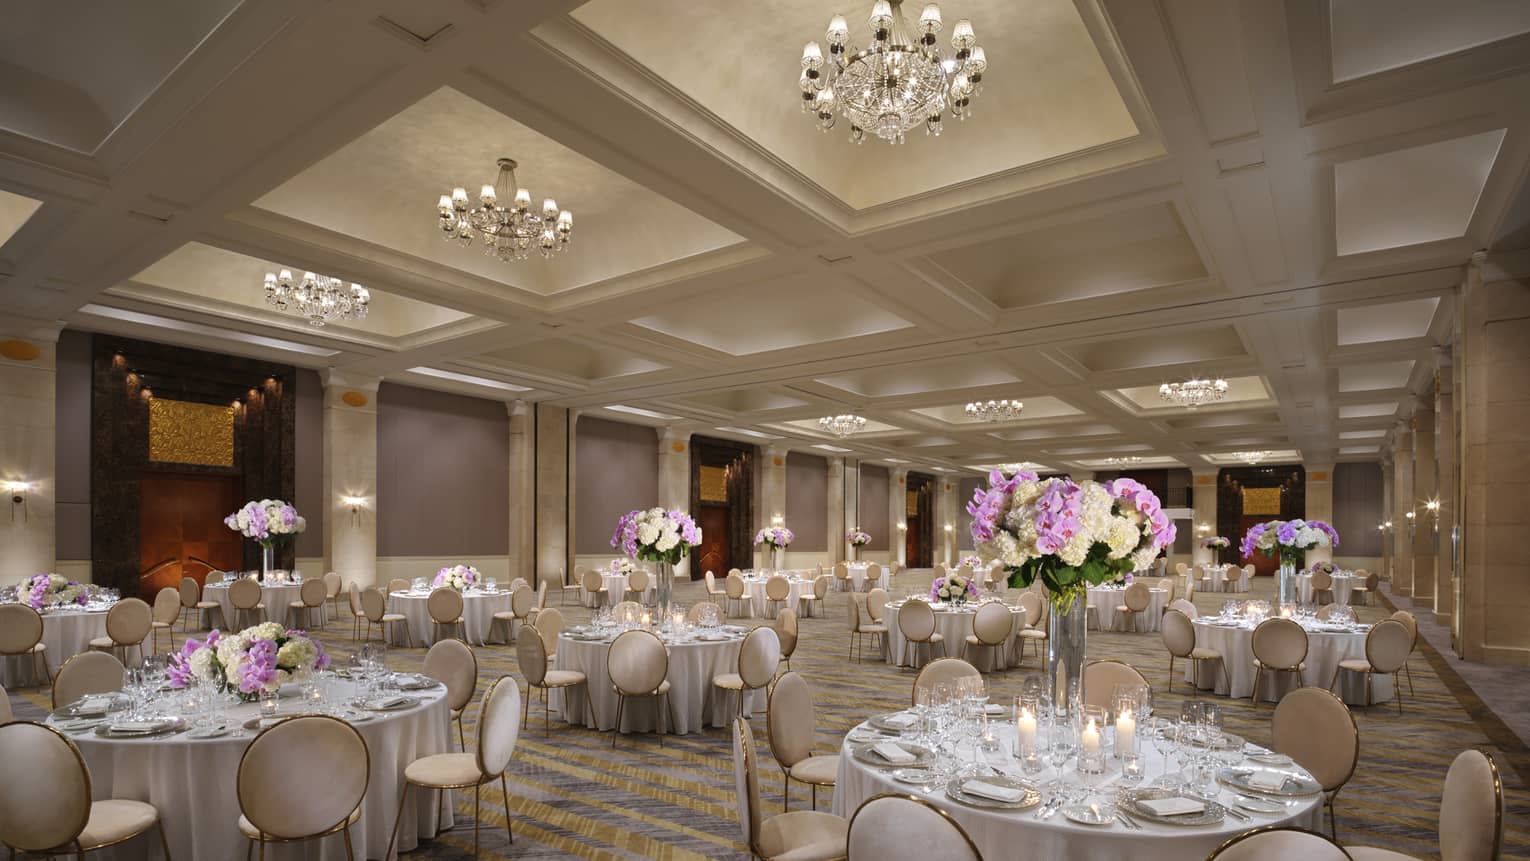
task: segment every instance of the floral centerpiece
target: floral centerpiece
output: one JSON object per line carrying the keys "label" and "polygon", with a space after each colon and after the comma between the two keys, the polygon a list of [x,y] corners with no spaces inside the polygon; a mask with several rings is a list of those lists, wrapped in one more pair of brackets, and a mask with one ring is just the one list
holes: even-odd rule
{"label": "floral centerpiece", "polygon": [[223,520],[227,527],[260,544],[262,551],[261,578],[267,580],[274,567],[274,549],[277,544],[292,540],[306,529],[306,520],[297,513],[294,506],[282,500],[265,499],[249,502]]}
{"label": "floral centerpiece", "polygon": [[636,570],[636,566],[630,558],[624,557],[619,557],[612,560],[608,567],[609,574],[629,576]]}
{"label": "floral centerpiece", "polygon": [[1305,551],[1319,547],[1339,547],[1339,537],[1335,529],[1325,521],[1293,519],[1284,521],[1276,520],[1254,525],[1247,531],[1240,545],[1240,551],[1245,558],[1252,557],[1257,552],[1279,560],[1279,600],[1282,605],[1297,603],[1297,585],[1295,579],[1297,568],[1303,563]]}
{"label": "floral centerpiece", "polygon": [[441,568],[435,576],[432,584],[433,588],[449,588],[461,592],[480,583],[480,573],[475,567],[461,564]]}
{"label": "floral centerpiece", "polygon": [[1176,538],[1176,529],[1154,493],[1133,479],[1119,478],[1106,484],[1060,478],[1040,480],[1034,472],[1021,471],[1009,476],[995,469],[989,476],[988,488],[979,488],[966,510],[973,518],[971,529],[977,553],[982,559],[1001,562],[1009,576],[1010,585],[1023,588],[1040,581],[1049,595],[1048,682],[1053,685],[1053,701],[1070,710],[1075,697],[1081,701],[1085,652],[1086,589],[1148,566]]}
{"label": "floral centerpiece", "polygon": [[970,599],[978,599],[979,593],[975,578],[965,577],[959,574],[954,573],[935,579],[931,586],[930,597],[931,602],[947,602],[956,606],[960,606]]}
{"label": "floral centerpiece", "polygon": [[29,605],[38,612],[48,609],[72,604],[82,606],[88,602],[88,590],[85,585],[53,573],[39,573],[22,582],[17,591],[18,601]]}
{"label": "floral centerpiece", "polygon": [[1312,564],[1308,573],[1324,573],[1332,575],[1339,569],[1330,561],[1320,561]]}
{"label": "floral centerpiece", "polygon": [[273,622],[266,622],[231,635],[223,635],[214,628],[203,642],[189,638],[179,651],[170,657],[168,672],[170,687],[180,689],[195,683],[209,684],[224,692],[235,693],[245,701],[257,700],[262,691],[277,691],[283,684],[299,681],[329,666],[330,658],[321,645],[305,632],[285,629]]}
{"label": "floral centerpiece", "polygon": [[692,517],[685,512],[654,507],[646,510],[633,510],[620,518],[611,540],[611,546],[619,549],[629,557],[641,559],[656,563],[656,588],[661,618],[668,617],[673,587],[673,566],[678,563],[686,551],[702,542],[702,533]]}
{"label": "floral centerpiece", "polygon": [[782,567],[781,562],[781,556],[787,547],[795,538],[794,533],[788,528],[783,525],[766,527],[758,531],[754,539],[755,545],[764,545],[766,549],[764,563],[771,570],[778,570]]}
{"label": "floral centerpiece", "polygon": [[871,536],[866,532],[857,527],[847,531],[845,538],[851,549],[850,558],[852,561],[858,559],[859,552],[861,548],[869,544],[871,540]]}
{"label": "floral centerpiece", "polygon": [[978,555],[963,555],[958,561],[958,567],[966,566],[971,570],[975,572],[985,567],[984,561]]}
{"label": "floral centerpiece", "polygon": [[1212,537],[1203,538],[1200,543],[1201,547],[1210,550],[1214,560],[1220,562],[1222,557],[1223,552],[1232,546],[1232,542],[1227,538],[1223,536],[1210,536]]}

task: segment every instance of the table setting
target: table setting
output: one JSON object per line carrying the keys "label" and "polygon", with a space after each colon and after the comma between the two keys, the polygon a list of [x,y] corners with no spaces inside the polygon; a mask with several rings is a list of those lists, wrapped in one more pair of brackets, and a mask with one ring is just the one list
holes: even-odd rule
{"label": "table setting", "polygon": [[[493,617],[496,612],[506,612],[511,609],[512,591],[500,589],[497,578],[489,577],[479,579],[475,577],[471,583],[459,581],[463,604],[462,637],[470,644],[480,646],[503,641],[489,639],[494,630]],[[387,612],[405,615],[408,626],[391,626],[390,636],[396,639],[402,637],[405,630],[420,645],[428,648],[436,642],[437,632],[428,610],[429,597],[434,588],[454,588],[443,581],[439,586],[423,577],[413,579],[408,590],[393,591],[388,594]]]}
{"label": "table setting", "polygon": [[[288,625],[289,606],[292,602],[300,600],[300,593],[304,578],[300,571],[274,571],[265,579],[260,582],[262,596],[261,601],[265,606],[265,619],[283,625]],[[236,621],[236,611],[230,597],[229,587],[240,577],[233,577],[216,583],[208,583],[204,588],[204,600],[216,601],[220,607],[224,624],[231,625]],[[320,625],[327,624],[327,607],[320,607]],[[256,577],[254,571],[244,577]]]}
{"label": "table setting", "polygon": [[1038,678],[1021,695],[1001,704],[990,700],[979,677],[938,684],[924,691],[910,710],[872,716],[851,730],[843,743],[833,813],[849,816],[863,800],[884,792],[915,793],[952,816],[966,830],[985,857],[1009,857],[1019,844],[1034,858],[1130,857],[1166,860],[1205,856],[1230,836],[1260,825],[1316,825],[1321,812],[1322,791],[1312,776],[1285,757],[1223,730],[1221,713],[1214,703],[1186,702],[1176,719],[1154,715],[1150,688],[1122,685],[1113,691],[1109,710],[1072,703],[1055,710]]}
{"label": "table setting", "polygon": [[[106,614],[121,599],[119,590],[81,583],[53,574],[37,574],[17,585],[0,590],[0,603],[19,602],[36,609],[44,622],[41,643],[45,646],[44,657],[49,674],[53,676],[70,657],[88,650],[92,639],[106,636]],[[30,656],[13,656],[0,661],[0,684],[9,689],[35,684],[34,662]]]}
{"label": "table setting", "polygon": [[[1193,620],[1197,646],[1218,649],[1227,665],[1226,677],[1214,666],[1203,667],[1198,680],[1193,667],[1186,669],[1185,679],[1203,688],[1214,688],[1217,693],[1244,699],[1252,695],[1255,678],[1254,657],[1252,651],[1253,632],[1259,623],[1274,616],[1290,618],[1299,624],[1308,635],[1308,648],[1302,679],[1306,686],[1327,687],[1332,681],[1340,661],[1365,658],[1365,644],[1371,625],[1359,622],[1352,608],[1339,607],[1327,618],[1320,618],[1316,607],[1309,605],[1286,606],[1276,611],[1269,601],[1225,601],[1218,613]],[[1349,705],[1367,704],[1364,677],[1357,674],[1340,674],[1337,692]],[[1285,673],[1267,673],[1260,693],[1267,699],[1276,699],[1291,682]],[[1372,703],[1389,701],[1394,694],[1394,680],[1389,676],[1378,675],[1373,680]]]}
{"label": "table setting", "polygon": [[852,590],[857,592],[868,591],[872,588],[887,588],[889,581],[889,565],[879,565],[880,573],[878,578],[873,585],[867,585],[867,578],[870,562],[858,561],[851,561],[846,563],[850,577]]}
{"label": "table setting", "polygon": [[[1023,623],[1024,609],[1016,603],[1012,605],[1010,596],[998,597],[990,596],[958,602],[930,600],[930,596],[911,592],[905,598],[891,600],[884,606],[883,617],[888,629],[888,645],[887,662],[895,666],[904,666],[913,650],[905,650],[905,640],[898,622],[898,610],[909,601],[923,601],[930,604],[935,617],[936,631],[944,637],[947,654],[953,657],[959,655],[966,636],[972,633],[976,612],[985,603],[1002,602],[1010,611],[1014,625],[1011,634]],[[983,650],[984,654],[973,653],[969,656],[981,671],[1003,670],[1008,666],[1009,648]]]}
{"label": "table setting", "polygon": [[800,595],[812,593],[814,586],[812,579],[801,577],[795,572],[755,570],[751,569],[740,572],[744,581],[747,600],[746,604],[752,617],[773,619],[780,608],[772,609],[766,593],[766,585],[771,576],[779,574],[787,578],[790,592],[782,604],[786,608],[798,612],[798,600]]}
{"label": "table setting", "polygon": [[[1118,614],[1116,608],[1124,604],[1127,584],[1107,583],[1087,588],[1088,605],[1094,608],[1090,620],[1098,630],[1124,630],[1121,620],[1124,614]],[[1148,607],[1140,613],[1133,630],[1152,632],[1160,631],[1161,619],[1168,598],[1168,589],[1150,588]]]}

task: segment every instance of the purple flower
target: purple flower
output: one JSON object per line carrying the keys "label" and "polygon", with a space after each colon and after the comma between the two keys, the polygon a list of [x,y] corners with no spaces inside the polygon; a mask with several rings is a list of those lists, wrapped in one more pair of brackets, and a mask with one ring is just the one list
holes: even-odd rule
{"label": "purple flower", "polygon": [[1263,533],[1269,529],[1269,523],[1261,523],[1249,528],[1240,544],[1240,552],[1243,557],[1252,557],[1258,548],[1258,542]]}
{"label": "purple flower", "polygon": [[1298,528],[1292,521],[1281,522],[1277,529],[1276,536],[1278,543],[1285,545],[1293,544],[1296,540]]}

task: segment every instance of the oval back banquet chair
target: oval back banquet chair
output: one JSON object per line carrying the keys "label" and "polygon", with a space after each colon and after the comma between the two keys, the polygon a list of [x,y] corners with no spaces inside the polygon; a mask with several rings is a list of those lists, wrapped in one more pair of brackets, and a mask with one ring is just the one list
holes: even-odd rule
{"label": "oval back banquet chair", "polygon": [[494,633],[502,624],[507,632],[498,642],[509,643],[516,642],[521,626],[525,624],[532,608],[534,593],[524,581],[520,581],[520,585],[512,587],[510,599],[510,609],[493,613],[490,634],[492,640]]}
{"label": "oval back banquet chair", "polygon": [[600,608],[610,593],[604,583],[603,575],[597,569],[588,569],[581,575],[582,593],[582,598],[590,602],[592,607]]}
{"label": "oval back banquet chair", "polygon": [[[1481,751],[1469,749],[1461,752],[1453,761],[1445,778],[1438,823],[1438,838],[1442,861],[1497,861],[1501,852],[1504,805],[1502,781],[1493,760]],[[1389,850],[1360,846],[1347,846],[1347,850],[1356,861],[1412,861],[1413,857]]]}
{"label": "oval back banquet chair", "polygon": [[780,859],[794,861],[832,861],[845,858],[849,823],[844,818],[815,810],[788,812],[766,817],[761,802],[752,727],[744,718],[735,718],[733,725],[733,755],[737,811],[744,842],[753,856],[765,861]]}
{"label": "oval back banquet chair", "polygon": [[325,601],[336,605],[335,609],[338,610],[338,605],[343,589],[343,579],[338,572],[331,571],[325,573],[322,578],[325,588]]}
{"label": "oval back banquet chair", "polygon": [[784,608],[778,612],[772,627],[775,629],[780,645],[780,657],[790,671],[790,658],[794,653],[798,643],[800,633],[797,614],[789,608]]}
{"label": "oval back banquet chair", "polygon": [[407,617],[401,614],[386,612],[386,600],[383,593],[375,588],[368,588],[361,593],[361,603],[367,620],[366,639],[370,641],[370,630],[373,624],[379,626],[382,637],[386,642],[388,625],[403,623],[405,630],[404,642],[412,648],[413,642],[412,632],[410,632]]}
{"label": "oval back banquet chair", "polygon": [[885,638],[888,630],[885,624],[877,622],[863,621],[861,607],[852,594],[846,602],[849,637],[849,648],[846,660],[855,660],[858,645],[860,648],[860,658],[864,659],[864,637],[869,636],[875,637],[879,647],[885,651]]}
{"label": "oval back banquet chair", "polygon": [[242,578],[234,581],[228,587],[228,595],[234,618],[229,621],[233,627],[241,629],[259,623],[266,608],[262,601],[262,591],[259,583],[252,579]]}
{"label": "oval back banquet chair", "polygon": [[[815,615],[815,607],[819,606],[827,592],[828,578],[818,575],[799,587],[799,593],[797,610],[804,619]],[[820,587],[824,590],[820,595]],[[808,572],[803,572],[805,578]]]}
{"label": "oval back banquet chair", "polygon": [[60,669],[52,689],[52,708],[56,709],[75,702],[88,694],[111,693],[121,691],[124,683],[124,665],[111,654],[106,652],[86,651],[69,658]]}
{"label": "oval back banquet chair", "polygon": [[20,603],[0,603],[0,660],[10,661],[20,659],[30,660],[36,684],[40,688],[49,678],[45,655],[46,647],[42,642],[44,623],[40,614],[29,605]]}
{"label": "oval back banquet chair", "polygon": [[406,786],[400,794],[400,802],[385,858],[394,858],[393,849],[410,785],[440,791],[472,787],[474,791],[474,826],[473,859],[479,856],[481,794],[482,786],[499,779],[504,797],[507,838],[512,845],[508,786],[505,776],[515,749],[520,731],[521,706],[519,688],[509,675],[499,678],[484,696],[477,728],[477,744],[475,753],[449,753],[429,755],[413,761],[405,769]]}
{"label": "oval back banquet chair", "polygon": [[973,633],[965,636],[962,648],[962,657],[965,658],[969,649],[981,648],[992,652],[995,657],[1000,656],[1015,628],[1014,616],[1007,605],[997,601],[990,601],[979,606],[973,618]]}
{"label": "oval back banquet chair", "polygon": [[303,630],[309,630],[315,627],[315,611],[319,614],[319,628],[323,627],[325,604],[328,594],[328,585],[321,579],[310,579],[303,582],[299,589],[299,599],[289,602],[289,616],[296,616],[300,611],[303,615],[304,621]]}
{"label": "oval back banquet chair", "polygon": [[0,726],[14,721],[14,716],[8,694],[3,686],[0,686]]}
{"label": "oval back banquet chair", "polygon": [[462,594],[456,590],[446,587],[433,589],[427,599],[427,612],[431,619],[433,628],[433,640],[442,638],[448,630],[455,636],[465,637],[464,608],[464,600]]}
{"label": "oval back banquet chair", "polygon": [[1265,826],[1244,832],[1226,841],[1208,857],[1207,861],[1288,861],[1295,858],[1304,861],[1350,861],[1352,856],[1335,842],[1324,835],[1301,828],[1288,826]]}
{"label": "oval back banquet chair", "polygon": [[1026,642],[1035,642],[1038,659],[1042,655],[1042,651],[1048,637],[1048,625],[1045,617],[1046,607],[1042,597],[1033,591],[1027,590],[1022,592],[1018,600],[1020,605],[1025,611],[1025,624],[1016,632],[1020,651],[1017,665],[1024,660]]}
{"label": "oval back banquet chair", "polygon": [[926,664],[917,674],[911,689],[911,705],[918,705],[920,691],[933,688],[937,684],[953,682],[960,679],[976,678],[981,680],[981,673],[972,665],[958,658],[940,658]]}
{"label": "oval back banquet chair", "polygon": [[787,577],[781,574],[772,574],[765,583],[765,591],[766,603],[765,614],[767,618],[774,618],[774,611],[785,608],[790,596],[791,582]]}
{"label": "oval back banquet chair", "polygon": [[864,607],[867,617],[872,623],[886,625],[884,616],[889,597],[888,592],[879,587],[865,593]]}
{"label": "oval back banquet chair", "polygon": [[[1137,619],[1142,618],[1150,605],[1151,597],[1149,584],[1144,580],[1134,582],[1125,589],[1122,603],[1115,608],[1115,613],[1122,617],[1121,630],[1126,631],[1136,631],[1138,628]],[[1112,630],[1115,626],[1112,619]]]}
{"label": "oval back banquet chair", "polygon": [[1333,602],[1333,578],[1327,571],[1318,570],[1311,574],[1310,586],[1314,603],[1322,604]]}
{"label": "oval back banquet chair", "polygon": [[911,795],[881,794],[864,801],[852,815],[848,833],[847,861],[881,861],[885,859],[939,858],[943,861],[982,861],[982,856],[969,834],[947,813],[927,801]]}
{"label": "oval back banquet chair", "polygon": [[[1376,674],[1393,675],[1395,685],[1396,674],[1406,662],[1412,644],[1411,637],[1405,625],[1395,620],[1388,619],[1377,623],[1368,633],[1365,642],[1365,658],[1359,659],[1341,660],[1335,670],[1334,677],[1329,686],[1331,691],[1344,672],[1356,672],[1365,674],[1366,688],[1365,706],[1370,706],[1373,700],[1373,679]],[[1402,715],[1401,690],[1396,690],[1393,695],[1397,701],[1398,713]]]}
{"label": "oval back banquet chair", "polygon": [[[1409,629],[1412,640],[1412,646],[1409,653],[1410,658],[1414,648],[1416,648],[1418,637],[1418,627],[1416,617],[1410,612],[1406,610],[1398,610],[1389,617],[1402,623]],[[1404,662],[1404,672],[1408,679],[1410,696],[1414,693],[1413,681],[1409,664]]]}
{"label": "oval back banquet chair", "polygon": [[363,607],[361,589],[357,581],[351,581],[348,591],[349,601],[349,608],[353,618],[353,641],[360,638],[360,624],[365,615],[365,611]]}
{"label": "oval back banquet chair", "polygon": [[110,651],[119,655],[124,664],[128,664],[130,660],[128,653],[130,649],[136,648],[141,662],[143,655],[143,641],[149,637],[152,628],[153,614],[149,605],[140,599],[128,598],[119,601],[108,611],[106,619],[106,636],[92,639],[89,643],[90,649]]}
{"label": "oval back banquet chair", "polygon": [[715,625],[720,621],[721,611],[717,604],[705,601],[697,601],[687,613],[687,621],[693,625],[702,625],[706,624]]}
{"label": "oval back banquet chair", "polygon": [[1256,673],[1252,697],[1252,704],[1258,706],[1263,674],[1267,669],[1273,673],[1292,673],[1296,675],[1298,684],[1301,684],[1309,643],[1305,630],[1294,620],[1286,618],[1270,618],[1260,623],[1255,629],[1251,638],[1251,645]]}
{"label": "oval back banquet chair", "polygon": [[1277,705],[1272,720],[1272,750],[1287,756],[1311,773],[1323,789],[1325,805],[1329,813],[1330,835],[1337,839],[1333,800],[1353,775],[1358,763],[1360,740],[1358,728],[1353,715],[1339,697],[1329,691],[1313,687],[1303,687],[1291,692]]}
{"label": "oval back banquet chair", "polygon": [[[8,848],[13,859],[18,852],[85,857],[85,853],[122,843],[160,825],[160,815],[151,804],[128,800],[93,800],[90,773],[76,745],[55,729],[33,722],[19,721],[0,726],[0,843]],[[166,860],[171,856],[162,825],[159,838]]]}
{"label": "oval back banquet chair", "polygon": [[618,700],[616,723],[613,729],[612,747],[623,730],[621,721],[626,701],[629,697],[655,698],[658,709],[655,731],[662,748],[664,723],[671,685],[667,678],[668,666],[668,653],[662,641],[653,633],[643,630],[630,630],[619,635],[611,645],[607,655],[607,671]]}
{"label": "oval back banquet chair", "polygon": [[550,663],[555,661],[557,654],[557,644],[564,627],[564,619],[560,609],[554,608],[548,608],[537,615],[533,624],[539,636],[542,640],[547,659]]}
{"label": "oval back banquet chair", "polygon": [[411,584],[409,580],[402,578],[394,578],[389,580],[387,590],[388,593],[409,591],[411,588]]}
{"label": "oval back banquet chair", "polygon": [[708,570],[704,574],[706,600],[715,603],[720,599],[726,599],[726,590],[722,588],[717,587],[715,575],[712,571]]}
{"label": "oval back banquet chair", "polygon": [[1199,690],[1200,672],[1199,666],[1201,661],[1215,661],[1220,665],[1229,690],[1231,690],[1230,676],[1223,657],[1219,651],[1208,647],[1197,647],[1194,627],[1189,616],[1179,608],[1171,608],[1163,615],[1161,629],[1162,642],[1169,653],[1169,670],[1168,689],[1172,690],[1174,678],[1174,662],[1176,658],[1188,658],[1192,663],[1192,694]]}
{"label": "oval back banquet chair", "polygon": [[[550,720],[549,691],[555,688],[574,687],[587,684],[587,677],[583,672],[572,670],[559,670],[549,669],[546,649],[540,636],[533,627],[529,635],[517,638],[517,657],[520,670],[527,683],[527,692],[523,702],[522,726],[529,726],[529,710],[533,689],[541,689],[544,702],[544,735],[550,732]],[[587,715],[590,708],[590,698],[586,694],[585,699]],[[596,723],[590,718],[587,723],[592,726]]]}
{"label": "oval back banquet chair", "polygon": [[1128,664],[1118,660],[1098,660],[1086,664],[1084,671],[1084,705],[1096,706],[1102,709],[1108,714],[1112,713],[1111,703],[1113,690],[1117,685],[1150,686],[1140,671]]}
{"label": "oval back banquet chair", "polygon": [[819,786],[835,786],[840,757],[836,754],[813,754],[816,729],[816,716],[811,689],[803,677],[794,672],[788,672],[777,681],[770,692],[767,707],[767,739],[774,757],[783,774],[783,811],[788,810],[791,781],[796,780],[810,786],[812,809],[816,809],[816,791]]}
{"label": "oval back banquet chair", "polygon": [[640,604],[647,605],[647,594],[650,587],[650,573],[644,569],[635,569],[628,579],[627,591],[635,595],[635,600]]}
{"label": "oval back banquet chair", "polygon": [[162,630],[169,636],[169,651],[173,652],[175,648],[173,627],[181,613],[181,596],[178,588],[166,586],[161,588],[156,594],[152,609],[151,623],[152,651],[157,654],[159,649],[159,636]]}
{"label": "oval back banquet chair", "polygon": [[[725,609],[729,616],[744,616],[749,615],[749,600],[746,595],[745,582],[740,572],[734,570],[728,574],[725,580]],[[736,604],[739,610],[735,613],[734,608]]]}
{"label": "oval back banquet chair", "polygon": [[427,653],[422,670],[423,674],[443,684],[447,690],[447,701],[450,719],[457,723],[459,731],[459,743],[465,752],[465,739],[462,716],[476,691],[478,676],[478,663],[472,648],[458,639],[442,639],[431,646]]}
{"label": "oval back banquet chair", "polygon": [[[181,579],[178,588],[182,609],[183,631],[189,630],[193,613],[197,615],[199,628],[203,626],[208,612],[217,612],[219,626],[223,625],[221,605],[214,601],[206,600],[202,589],[194,578],[188,576]],[[208,582],[216,582],[212,579],[214,571],[208,575]],[[222,579],[220,574],[218,580]]]}
{"label": "oval back banquet chair", "polygon": [[848,563],[842,561],[837,563],[833,567],[833,575],[836,581],[836,587],[837,591],[848,591],[850,588],[851,581]]}
{"label": "oval back banquet chair", "polygon": [[[265,844],[302,842],[340,833],[344,836],[347,859],[354,858],[349,827],[358,821],[371,770],[367,744],[357,729],[336,717],[316,715],[295,716],[272,725],[258,733],[242,754],[235,779],[241,814],[237,828],[253,845],[259,845],[259,858],[265,859]],[[294,775],[303,775],[311,792],[291,792]]]}
{"label": "oval back banquet chair", "polygon": [[[936,619],[931,605],[925,601],[908,600],[898,609],[897,623],[904,640],[904,652],[911,654],[908,666],[922,666],[919,660],[919,646],[924,645],[929,647],[929,654],[933,655],[933,647],[937,645],[941,647],[942,657],[946,657],[943,635],[936,630]],[[903,656],[899,654],[898,658],[901,665]]]}
{"label": "oval back banquet chair", "polygon": [[862,586],[862,590],[865,591],[882,586],[881,579],[883,570],[881,565],[872,561],[866,565],[865,576]]}
{"label": "oval back banquet chair", "polygon": [[1171,609],[1179,611],[1192,621],[1198,618],[1198,610],[1194,604],[1186,599],[1181,598],[1173,600],[1167,609]]}
{"label": "oval back banquet chair", "polygon": [[781,649],[778,636],[773,628],[762,626],[752,629],[742,643],[738,657],[737,672],[717,675],[712,679],[713,685],[722,691],[735,693],[737,698],[736,716],[744,716],[743,702],[745,695],[754,690],[766,688],[775,677],[780,661]]}

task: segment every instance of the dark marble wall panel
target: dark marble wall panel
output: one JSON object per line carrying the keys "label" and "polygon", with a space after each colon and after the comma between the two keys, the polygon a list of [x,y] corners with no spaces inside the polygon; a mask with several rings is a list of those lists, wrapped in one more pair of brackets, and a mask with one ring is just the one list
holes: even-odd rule
{"label": "dark marble wall panel", "polygon": [[307,530],[296,540],[295,555],[299,557],[323,557],[325,517],[329,507],[325,498],[323,483],[323,386],[317,372],[309,369],[298,369],[295,375],[294,397],[295,487],[293,503],[307,521]]}
{"label": "dark marble wall panel", "polygon": [[1383,555],[1382,533],[1376,526],[1386,519],[1383,510],[1384,483],[1380,464],[1375,462],[1360,463],[1340,463],[1335,466],[1333,477],[1333,525],[1340,535],[1340,546],[1334,555],[1350,557],[1379,557]]}
{"label": "dark marble wall panel", "polygon": [[67,330],[62,332],[57,346],[56,371],[56,427],[55,436],[57,477],[56,494],[56,558],[63,560],[91,560],[90,528],[91,372],[91,337],[88,333]]}

